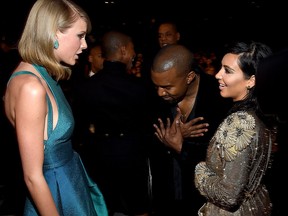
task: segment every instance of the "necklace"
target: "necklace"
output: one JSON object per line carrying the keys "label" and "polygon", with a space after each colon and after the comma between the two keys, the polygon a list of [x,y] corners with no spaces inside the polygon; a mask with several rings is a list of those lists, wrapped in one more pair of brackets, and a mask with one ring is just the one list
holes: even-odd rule
{"label": "necklace", "polygon": [[197,96],[193,97],[192,97],[188,100],[182,102],[181,100],[182,103],[177,105],[179,108],[181,112],[181,121],[185,122],[193,109],[194,105],[195,105],[196,97]]}
{"label": "necklace", "polygon": [[199,86],[199,78],[196,74],[195,78],[195,82],[193,82],[192,92],[191,95],[187,96],[184,97],[182,101],[180,101],[177,105],[181,112],[181,121],[185,122],[193,109],[193,107],[194,107],[197,95]]}

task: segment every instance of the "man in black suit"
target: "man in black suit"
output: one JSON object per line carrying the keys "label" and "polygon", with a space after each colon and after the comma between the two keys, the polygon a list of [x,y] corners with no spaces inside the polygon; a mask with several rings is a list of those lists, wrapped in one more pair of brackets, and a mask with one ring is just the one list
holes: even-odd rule
{"label": "man in black suit", "polygon": [[[215,77],[200,71],[195,62],[194,56],[189,49],[182,45],[172,44],[164,47],[157,53],[152,64],[151,77],[159,96],[167,103],[167,107],[170,111],[168,115],[160,115],[159,125],[155,124],[157,137],[162,143],[155,142],[154,154],[151,160],[151,167],[153,179],[153,193],[156,215],[175,215],[179,216],[190,215],[196,215],[199,208],[204,204],[205,200],[196,189],[194,183],[194,171],[197,163],[205,160],[207,146],[217,127],[227,113],[230,106],[230,100],[224,99],[219,94],[219,85]],[[181,131],[184,141],[182,145],[175,145],[165,140],[165,133],[159,132],[165,130],[161,129],[162,122],[166,128],[170,126],[165,125],[168,117],[172,125],[174,118],[181,111]]]}
{"label": "man in black suit", "polygon": [[83,110],[80,112],[93,129],[93,146],[90,147],[89,163],[87,167],[90,174],[100,187],[106,201],[109,212],[113,215],[114,211],[130,215],[140,215],[147,216],[150,210],[150,201],[148,183],[149,176],[148,161],[148,152],[149,134],[148,130],[149,122],[149,111],[147,111],[147,98],[145,86],[141,79],[127,73],[132,66],[135,55],[133,40],[127,35],[116,31],[110,31],[103,36],[102,43],[102,53],[105,59],[102,69],[79,87],[77,99]]}

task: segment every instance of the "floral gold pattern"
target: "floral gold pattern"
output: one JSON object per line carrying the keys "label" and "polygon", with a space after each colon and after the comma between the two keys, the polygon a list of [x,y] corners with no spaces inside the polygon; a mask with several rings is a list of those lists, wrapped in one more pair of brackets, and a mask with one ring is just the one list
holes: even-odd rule
{"label": "floral gold pattern", "polygon": [[227,161],[231,161],[235,159],[239,153],[249,145],[252,141],[255,135],[255,120],[253,116],[248,113],[243,111],[238,112],[234,113],[227,117],[219,127],[215,135],[216,143],[217,148],[220,150],[221,157]]}

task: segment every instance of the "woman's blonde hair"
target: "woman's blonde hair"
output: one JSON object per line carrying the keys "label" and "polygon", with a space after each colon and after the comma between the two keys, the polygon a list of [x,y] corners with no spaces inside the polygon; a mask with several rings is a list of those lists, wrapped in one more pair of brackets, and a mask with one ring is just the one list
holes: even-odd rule
{"label": "woman's blonde hair", "polygon": [[54,42],[56,39],[56,33],[58,30],[62,32],[68,29],[80,18],[84,20],[87,24],[87,33],[91,32],[91,22],[88,15],[83,9],[73,2],[69,0],[37,0],[31,9],[18,45],[18,49],[23,61],[33,64],[36,64],[45,67],[50,75],[54,77],[57,81],[61,79],[67,79],[71,76],[71,71],[70,67],[60,64],[57,60],[54,54]]}

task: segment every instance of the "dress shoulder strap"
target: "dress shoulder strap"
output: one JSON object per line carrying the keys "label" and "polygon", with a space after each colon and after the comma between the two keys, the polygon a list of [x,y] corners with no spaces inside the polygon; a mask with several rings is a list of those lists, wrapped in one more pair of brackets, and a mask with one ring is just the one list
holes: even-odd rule
{"label": "dress shoulder strap", "polygon": [[20,71],[13,73],[10,77],[8,81],[8,84],[10,80],[19,75],[25,74],[29,74],[33,75],[37,77],[35,74],[29,71]]}

